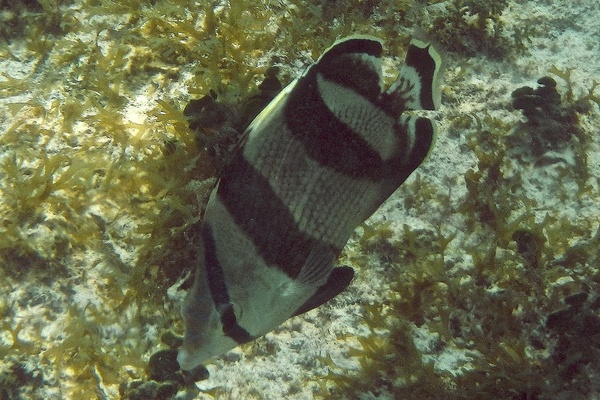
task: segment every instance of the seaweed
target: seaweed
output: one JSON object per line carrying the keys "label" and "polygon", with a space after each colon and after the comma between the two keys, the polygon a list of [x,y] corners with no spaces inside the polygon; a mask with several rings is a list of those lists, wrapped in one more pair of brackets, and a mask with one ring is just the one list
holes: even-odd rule
{"label": "seaweed", "polygon": [[[597,272],[590,277],[587,271],[598,261],[598,250],[593,248],[600,235],[571,244],[568,239],[582,234],[578,227],[549,217],[538,223],[530,215],[494,222],[494,228],[469,247],[461,243],[472,261],[473,269],[459,274],[452,267],[460,257],[442,263],[444,250],[455,237],[429,233],[405,227],[400,237],[389,233],[387,223],[371,224],[365,231],[364,251],[379,256],[392,277],[397,276],[399,265],[403,268],[401,278],[395,277],[391,292],[386,292],[381,303],[366,305],[364,319],[370,334],[357,338],[360,346],[348,353],[360,363],[361,369],[357,373],[340,372],[340,367],[326,357],[321,360],[330,371],[321,384],[322,397],[350,397],[363,393],[407,399],[428,398],[466,399],[470,398],[545,399],[559,395],[584,398],[594,386],[584,382],[596,373],[596,354],[584,352],[586,346],[576,339],[586,335],[596,341],[600,324],[596,313],[600,302],[579,291],[591,284],[597,290]],[[441,370],[443,355],[463,356],[453,372]],[[574,279],[573,284],[562,288],[549,285],[566,275]],[[567,307],[546,315],[548,309],[556,308],[564,290]],[[431,342],[424,348],[417,344],[422,330]]]}
{"label": "seaweed", "polygon": [[[398,398],[503,398],[512,399],[585,398],[595,388],[593,378],[597,372],[595,355],[587,357],[569,342],[582,334],[583,321],[588,321],[594,342],[596,333],[597,300],[584,301],[581,292],[598,293],[598,250],[594,248],[600,234],[585,238],[596,223],[579,221],[542,206],[537,196],[525,190],[530,171],[520,167],[524,161],[513,154],[514,122],[484,114],[479,116],[453,118],[450,123],[458,130],[467,131],[466,142],[475,159],[475,165],[464,173],[465,193],[455,207],[448,198],[449,188],[440,187],[418,174],[400,189],[406,208],[427,219],[431,209],[440,208],[440,215],[453,220],[460,216],[463,233],[442,235],[443,220],[428,229],[410,228],[390,230],[390,222],[385,220],[364,226],[358,242],[361,251],[380,259],[391,290],[382,295],[382,303],[366,305],[364,321],[372,334],[358,338],[359,346],[350,353],[361,365],[360,371],[339,376],[340,368],[325,357],[322,361],[330,370],[320,387],[324,397],[334,395],[349,396],[368,393]],[[532,95],[547,108],[577,103],[576,96],[560,98],[549,80],[541,80],[547,86]],[[576,201],[585,194],[566,186],[579,180],[576,174],[566,174],[554,193],[559,199]],[[442,355],[464,356],[451,373],[443,366]],[[395,364],[399,354],[410,368],[407,372]],[[422,335],[428,335],[430,342],[426,347],[421,346]],[[452,259],[445,255],[448,247],[452,248]],[[391,338],[401,338],[402,346]],[[563,297],[569,306],[562,306]]]}
{"label": "seaweed", "polygon": [[428,32],[433,38],[450,51],[472,56],[481,53],[491,58],[499,59],[509,57],[514,51],[522,48],[516,40],[523,40],[518,36],[510,37],[505,31],[505,25],[501,17],[503,11],[508,4],[508,0],[494,1],[470,0],[454,0],[447,6],[446,11],[433,20],[432,25]]}
{"label": "seaweed", "polygon": [[559,389],[563,396],[574,397],[583,397],[587,394],[581,382],[585,381],[586,370],[595,370],[600,360],[600,318],[597,314],[598,308],[598,297],[590,299],[589,292],[579,292],[568,296],[564,300],[566,307],[551,313],[547,317],[545,326],[557,340],[552,350],[552,358],[558,367],[555,373],[560,380],[567,383]]}
{"label": "seaweed", "polygon": [[183,114],[188,123],[188,128],[195,133],[197,146],[208,154],[212,158],[215,171],[220,171],[229,159],[246,128],[259,113],[282,89],[281,83],[277,77],[278,67],[272,66],[266,70],[264,80],[258,85],[256,93],[251,94],[240,102],[234,103],[228,103],[217,99],[218,95],[214,90],[210,90],[209,94],[197,99],[193,99],[188,102],[183,110]]}
{"label": "seaweed", "polygon": [[235,124],[236,114],[233,107],[217,101],[217,94],[212,90],[209,95],[206,95],[199,99],[190,100],[184,108],[183,113],[188,122],[189,129],[195,132],[196,141],[199,148],[207,152],[214,162],[214,167],[218,172],[225,165],[230,155],[241,137],[241,132],[235,128]]}
{"label": "seaweed", "polygon": [[532,162],[539,167],[547,167],[554,164],[562,164],[566,166],[564,174],[572,173],[576,177],[580,196],[589,191],[588,149],[591,139],[590,134],[581,125],[580,120],[581,116],[590,112],[593,103],[599,104],[598,98],[594,93],[598,83],[594,81],[587,93],[574,94],[570,68],[560,72],[557,68],[553,68],[549,71],[561,78],[567,86],[566,92],[562,95],[558,92],[557,83],[553,78],[547,76],[539,79],[537,88],[526,86],[517,89],[512,92],[512,105],[514,109],[521,110],[527,121],[517,125],[509,138],[509,146],[508,151],[511,156],[526,162]]}
{"label": "seaweed", "polygon": [[547,151],[561,149],[574,137],[582,137],[583,132],[579,125],[578,115],[572,106],[563,104],[559,93],[556,88],[556,81],[549,77],[543,77],[537,81],[539,85],[536,89],[526,86],[519,88],[512,92],[512,105],[514,109],[521,110],[527,120],[524,126],[531,141],[528,147],[537,158]]}
{"label": "seaweed", "polygon": [[[72,398],[118,397],[170,396],[174,390],[169,378],[147,370],[149,358],[157,352],[158,330],[180,330],[177,296],[168,293],[168,287],[186,288],[183,276],[194,266],[198,223],[221,161],[234,139],[219,144],[211,157],[209,123],[191,126],[184,106],[213,90],[219,104],[232,105],[245,118],[233,118],[236,136],[278,89],[277,82],[285,83],[340,35],[370,31],[393,48],[406,46],[414,21],[416,1],[289,2],[196,2],[152,0],[102,1],[30,1],[6,3],[0,18],[0,57],[23,65],[22,72],[5,71],[0,74],[0,94],[3,98],[0,163],[1,217],[0,258],[5,287],[12,292],[0,300],[2,373],[2,397],[47,397],[48,390]],[[326,354],[319,362],[330,370],[319,382],[324,397],[357,397],[359,392],[408,398],[550,398],[556,386],[543,384],[546,376],[573,392],[594,368],[574,342],[576,335],[585,335],[585,320],[596,313],[598,239],[582,240],[593,224],[561,217],[535,218],[536,202],[522,193],[523,170],[513,171],[509,122],[486,115],[450,121],[457,132],[476,131],[466,142],[477,162],[464,177],[466,195],[451,207],[444,188],[421,174],[401,189],[404,207],[427,217],[432,207],[441,207],[444,216],[460,214],[469,238],[445,230],[444,220],[425,228],[372,222],[364,226],[353,256],[365,268],[367,256],[382,260],[391,295],[378,304],[360,304],[367,330],[347,356],[357,359],[362,369],[354,373],[336,365]],[[508,32],[502,17],[507,2],[455,1],[441,3],[429,30],[447,49],[463,54],[484,54],[493,58],[508,58],[526,50],[525,43],[538,27]],[[564,70],[550,69],[566,86],[558,106],[572,109],[580,119],[598,103],[597,82],[585,93],[575,92],[570,69]],[[436,368],[434,356],[456,352],[465,355],[454,375]],[[562,142],[581,154],[589,140],[584,131]],[[425,349],[415,339],[420,329],[437,338]],[[585,171],[585,155],[580,156],[576,168]],[[557,195],[570,200],[573,194],[561,189]],[[170,364],[173,370],[173,346],[169,344]],[[535,166],[548,167],[549,156]],[[226,395],[225,390],[213,389],[215,396]],[[562,362],[561,376],[552,374]],[[564,182],[573,176],[565,169]],[[33,315],[26,323],[21,314]]]}
{"label": "seaweed", "polygon": [[161,336],[161,341],[165,344],[169,346],[169,349],[160,350],[150,356],[147,371],[147,379],[138,379],[126,382],[122,382],[119,387],[119,391],[123,399],[131,400],[144,399],[152,399],[159,400],[173,396],[181,390],[184,390],[189,393],[197,393],[198,391],[194,382],[207,379],[209,375],[207,369],[201,365],[190,371],[185,371],[181,370],[176,359],[177,355],[177,348],[181,345],[182,337],[177,336],[170,331],[168,331]]}
{"label": "seaweed", "polygon": [[0,18],[0,37],[4,38],[10,41],[23,35],[26,31],[30,29],[36,32],[46,32],[54,34],[62,34],[63,13],[60,8],[68,2],[56,0],[30,0],[15,2],[8,0],[2,0],[0,3],[0,8],[3,12]]}
{"label": "seaweed", "polygon": [[22,398],[20,390],[28,386],[42,386],[45,382],[43,371],[37,368],[32,370],[27,366],[21,363],[13,363],[10,367],[4,370],[0,374],[0,399],[8,399],[6,400]]}
{"label": "seaweed", "polygon": [[526,264],[527,268],[537,268],[541,266],[542,260],[542,252],[545,240],[544,236],[539,232],[535,232],[525,229],[519,229],[514,232],[512,237],[515,241],[517,246],[516,250],[523,258]]}

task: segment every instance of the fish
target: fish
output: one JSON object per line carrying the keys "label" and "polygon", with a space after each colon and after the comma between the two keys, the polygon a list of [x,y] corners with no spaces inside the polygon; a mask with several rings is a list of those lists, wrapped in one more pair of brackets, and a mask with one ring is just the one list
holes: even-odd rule
{"label": "fish", "polygon": [[236,347],[268,333],[290,318],[314,309],[341,293],[353,281],[354,271],[350,266],[335,266],[335,262],[355,229],[377,210],[380,206],[426,158],[434,142],[436,131],[434,122],[412,110],[438,110],[440,105],[441,55],[431,43],[417,38],[412,39],[396,81],[385,91],[382,73],[383,41],[371,36],[351,36],[337,41],[297,78],[280,92],[251,122],[220,176],[209,198],[200,227],[199,259],[192,288],[188,291],[182,310],[185,333],[177,358],[181,370],[190,371]]}

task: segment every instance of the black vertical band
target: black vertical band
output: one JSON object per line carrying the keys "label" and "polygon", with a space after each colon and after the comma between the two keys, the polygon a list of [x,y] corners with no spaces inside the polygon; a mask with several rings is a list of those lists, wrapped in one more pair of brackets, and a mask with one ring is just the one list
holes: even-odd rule
{"label": "black vertical band", "polygon": [[295,279],[300,273],[306,262],[308,256],[315,247],[325,245],[332,259],[336,258],[342,250],[332,245],[327,245],[300,230],[296,221],[286,205],[277,195],[267,180],[245,158],[240,151],[227,167],[226,171],[220,179],[217,193],[218,199],[226,208],[237,226],[253,243],[266,265],[280,269],[291,279]]}
{"label": "black vertical band", "polygon": [[211,227],[205,222],[202,227],[202,235],[204,247],[204,266],[206,271],[208,284],[212,299],[219,314],[223,328],[223,333],[230,337],[238,343],[246,343],[254,338],[243,328],[238,323],[230,299],[222,268],[217,258],[215,243]]}

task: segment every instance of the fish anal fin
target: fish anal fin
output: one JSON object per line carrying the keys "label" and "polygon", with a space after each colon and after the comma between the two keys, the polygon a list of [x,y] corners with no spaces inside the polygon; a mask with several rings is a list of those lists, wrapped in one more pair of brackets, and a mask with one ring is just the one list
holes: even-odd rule
{"label": "fish anal fin", "polygon": [[354,276],[354,271],[351,267],[345,266],[333,268],[325,284],[319,287],[315,293],[301,306],[294,312],[292,316],[297,316],[313,309],[325,303],[343,291],[351,282]]}
{"label": "fish anal fin", "polygon": [[301,287],[307,287],[312,288],[321,286],[327,279],[333,267],[334,262],[339,250],[335,249],[331,246],[323,242],[317,242],[310,250],[299,274],[295,279],[295,283]]}

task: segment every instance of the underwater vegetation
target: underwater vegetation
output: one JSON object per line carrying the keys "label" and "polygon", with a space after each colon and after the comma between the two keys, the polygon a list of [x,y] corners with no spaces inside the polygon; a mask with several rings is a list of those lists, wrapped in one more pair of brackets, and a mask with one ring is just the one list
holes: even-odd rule
{"label": "underwater vegetation", "polygon": [[581,116],[590,113],[594,103],[600,106],[600,98],[594,93],[598,84],[595,80],[587,93],[581,93],[577,96],[573,93],[570,68],[564,71],[553,68],[549,71],[562,79],[568,87],[565,94],[561,95],[557,89],[557,82],[552,78],[548,76],[538,79],[539,86],[535,89],[525,86],[514,90],[511,95],[513,108],[520,110],[527,121],[518,125],[511,136],[508,151],[511,156],[534,163],[538,167],[561,163],[568,165],[576,175],[580,191],[590,190],[586,185],[588,178],[588,158],[586,150],[592,141],[590,134],[579,125]]}
{"label": "underwater vegetation", "polygon": [[[350,353],[360,361],[361,369],[357,374],[343,373],[332,359],[322,360],[332,371],[321,389],[328,395],[350,398],[357,393],[369,393],[375,396],[406,399],[437,398],[462,399],[485,398],[522,399],[589,398],[598,390],[598,376],[596,343],[598,336],[599,253],[597,248],[600,232],[596,221],[587,219],[578,221],[546,207],[538,194],[550,191],[563,203],[585,204],[598,198],[588,171],[586,147],[591,143],[590,126],[581,124],[580,116],[596,112],[595,82],[587,93],[574,97],[570,79],[567,93],[561,97],[553,78],[542,78],[538,89],[523,88],[513,91],[513,108],[523,111],[528,120],[521,123],[508,122],[489,115],[451,117],[451,132],[459,126],[477,163],[464,174],[465,194],[456,199],[452,198],[452,182],[446,188],[419,173],[413,182],[399,191],[413,194],[406,197],[407,209],[417,208],[416,215],[426,215],[438,207],[445,218],[429,221],[429,227],[414,229],[405,224],[399,235],[389,228],[391,221],[366,225],[358,244],[363,253],[376,256],[388,272],[384,281],[393,281],[383,302],[365,305],[365,321],[373,334],[358,339],[360,351]],[[535,162],[539,157],[550,152],[557,161]],[[541,148],[531,140],[534,135],[551,143]],[[546,182],[537,182],[539,171],[552,177]],[[453,371],[442,367],[453,358],[455,363]],[[552,67],[551,72],[562,78],[569,75]],[[448,219],[453,220],[457,230],[450,229]],[[422,342],[423,331],[431,339]],[[579,160],[566,163],[563,158]]]}
{"label": "underwater vegetation", "polygon": [[246,128],[258,114],[282,89],[282,85],[277,77],[278,67],[272,66],[266,70],[264,80],[257,86],[257,90],[239,104],[227,104],[219,100],[216,92],[211,89],[209,93],[198,99],[192,99],[184,107],[183,114],[188,122],[189,129],[195,132],[197,146],[208,154],[213,162],[215,170],[219,171],[227,162]]}
{"label": "underwater vegetation", "polygon": [[[159,339],[166,330],[182,333],[179,306],[188,271],[193,265],[197,223],[217,173],[239,132],[278,84],[285,85],[338,37],[360,32],[385,37],[391,53],[402,54],[417,19],[456,61],[474,54],[509,60],[527,51],[528,39],[542,34],[539,24],[508,29],[505,18],[508,1],[282,1],[278,2],[151,0],[29,0],[0,3],[0,312],[0,398],[168,398],[178,390],[197,395],[199,391],[178,375],[155,375],[155,355],[174,346]],[[253,370],[252,382],[271,379],[291,393],[309,385],[316,398],[355,398],[360,393],[408,399],[458,399],[491,398],[524,399],[585,398],[597,388],[598,298],[600,285],[597,219],[563,213],[544,202],[558,199],[565,208],[597,202],[597,177],[590,173],[588,151],[597,141],[589,127],[598,119],[596,85],[581,93],[569,70],[550,68],[536,88],[517,89],[504,114],[447,112],[449,138],[457,141],[464,136],[460,155],[474,159],[471,165],[447,183],[423,172],[399,191],[402,208],[425,221],[420,225],[389,220],[369,222],[360,229],[340,263],[354,263],[365,280],[380,278],[384,283],[376,300],[339,300],[355,305],[362,335],[335,333],[338,344],[347,346],[346,359],[356,361],[357,369],[348,368],[326,350],[291,384]],[[277,347],[266,339],[240,354],[259,353],[239,361],[233,356],[218,365],[260,361],[277,353]],[[466,90],[461,73],[456,73],[445,95],[452,106]],[[219,136],[206,119],[197,119],[200,110],[207,107],[217,114]],[[231,387],[204,390],[203,395],[231,399]],[[168,356],[159,369],[170,370]]]}
{"label": "underwater vegetation", "polygon": [[[1,110],[0,164],[1,216],[0,259],[4,276],[2,318],[2,382],[15,382],[10,391],[42,397],[47,390],[64,397],[92,398],[98,392],[114,397],[123,378],[144,376],[152,346],[160,346],[159,331],[180,320],[177,301],[168,300],[167,289],[194,264],[194,228],[219,167],[219,159],[205,150],[206,132],[200,138],[183,111],[187,103],[213,90],[224,103],[233,104],[258,92],[256,99],[274,89],[258,87],[276,59],[282,80],[289,80],[295,60],[308,60],[328,46],[336,36],[371,24],[363,13],[357,26],[319,23],[324,9],[320,3],[292,2],[274,5],[248,2],[202,2],[193,6],[186,2],[129,0],[120,2],[31,0],[26,2],[2,2],[0,46],[0,84]],[[44,384],[16,379],[22,364]],[[240,112],[247,122],[254,110]]]}
{"label": "underwater vegetation", "polygon": [[433,18],[432,26],[428,33],[440,43],[449,51],[464,54],[470,56],[482,54],[492,58],[510,58],[525,51],[530,36],[535,34],[538,27],[534,24],[528,24],[522,28],[516,28],[512,31],[507,30],[506,23],[502,17],[503,10],[510,4],[508,0],[491,1],[479,0],[454,0],[443,2],[446,11]]}
{"label": "underwater vegetation", "polygon": [[530,129],[531,144],[529,148],[538,156],[549,150],[563,146],[573,136],[581,136],[582,132],[578,125],[577,114],[573,107],[564,106],[561,102],[561,97],[556,88],[556,81],[550,77],[543,77],[537,81],[540,86],[535,89],[525,86],[516,90],[512,93],[513,101],[513,107],[522,111],[527,120],[527,125]]}
{"label": "underwater vegetation", "polygon": [[593,368],[600,360],[599,344],[600,336],[600,319],[598,312],[600,301],[598,297],[588,300],[589,294],[585,292],[580,292],[569,296],[564,299],[566,307],[554,312],[547,317],[546,328],[551,331],[557,340],[552,356],[559,366],[557,373],[559,377],[567,381],[572,380],[581,380],[579,376],[584,369]]}

